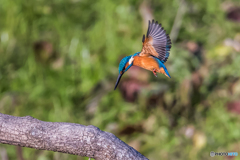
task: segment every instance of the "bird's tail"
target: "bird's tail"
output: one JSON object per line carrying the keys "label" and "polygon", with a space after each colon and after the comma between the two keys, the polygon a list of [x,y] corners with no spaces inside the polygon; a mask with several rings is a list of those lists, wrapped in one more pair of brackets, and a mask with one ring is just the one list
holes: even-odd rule
{"label": "bird's tail", "polygon": [[163,74],[169,78],[171,78],[170,74],[168,73],[167,68],[164,68],[165,73]]}
{"label": "bird's tail", "polygon": [[168,77],[169,78],[171,78],[170,74],[168,72],[166,67],[164,66],[160,68],[160,73],[161,73]]}

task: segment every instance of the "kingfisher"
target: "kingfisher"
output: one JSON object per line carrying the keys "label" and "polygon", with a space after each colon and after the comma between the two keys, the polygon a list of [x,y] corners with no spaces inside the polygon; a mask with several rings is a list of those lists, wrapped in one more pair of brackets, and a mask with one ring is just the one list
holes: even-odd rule
{"label": "kingfisher", "polygon": [[164,29],[160,23],[159,25],[157,20],[155,23],[153,19],[152,22],[149,21],[147,33],[145,38],[145,34],[143,35],[142,42],[143,46],[141,52],[138,52],[132,55],[124,57],[120,62],[119,67],[119,74],[115,86],[114,90],[116,89],[118,85],[123,74],[132,66],[136,66],[152,71],[155,76],[157,77],[157,72],[163,74],[169,78],[171,78],[164,64],[167,60],[169,56],[170,52],[171,44],[171,40],[169,36]]}

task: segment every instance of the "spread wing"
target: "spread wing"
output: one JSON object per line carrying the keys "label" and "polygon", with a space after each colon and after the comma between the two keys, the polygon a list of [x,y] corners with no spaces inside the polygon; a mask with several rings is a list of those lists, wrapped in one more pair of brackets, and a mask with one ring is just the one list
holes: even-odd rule
{"label": "spread wing", "polygon": [[169,36],[161,25],[162,24],[158,24],[158,21],[154,22],[154,20],[152,20],[152,24],[149,20],[149,24],[147,34],[145,39],[145,35],[143,35],[143,40],[142,38],[143,46],[141,53],[138,55],[143,56],[153,56],[159,59],[160,59],[161,62],[166,62],[169,56],[169,52],[171,47],[171,40]]}

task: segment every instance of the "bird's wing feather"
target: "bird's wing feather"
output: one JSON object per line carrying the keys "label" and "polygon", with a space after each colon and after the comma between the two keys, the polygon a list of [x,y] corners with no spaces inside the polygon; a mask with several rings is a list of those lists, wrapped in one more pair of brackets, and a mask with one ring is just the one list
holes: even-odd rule
{"label": "bird's wing feather", "polygon": [[162,24],[158,24],[158,21],[154,22],[154,20],[152,20],[152,24],[149,20],[149,24],[147,34],[145,39],[145,35],[143,35],[143,40],[142,38],[143,46],[141,53],[140,52],[139,56],[149,56],[151,55],[159,59],[162,63],[166,62],[169,56],[169,52],[171,47],[171,40],[169,36],[161,25]]}

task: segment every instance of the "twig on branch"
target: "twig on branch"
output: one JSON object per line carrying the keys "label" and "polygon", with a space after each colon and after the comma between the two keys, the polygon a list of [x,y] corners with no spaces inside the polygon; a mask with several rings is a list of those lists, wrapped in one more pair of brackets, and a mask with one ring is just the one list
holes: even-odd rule
{"label": "twig on branch", "polygon": [[41,121],[30,116],[22,117],[18,117],[7,115],[0,113],[0,143],[20,146],[33,148],[43,150],[48,150],[57,152],[61,152],[71,154],[93,158],[97,160],[132,160],[130,159],[139,160],[147,160],[147,158],[133,148],[129,146],[114,135],[110,133],[102,131],[98,128],[94,126],[86,126],[78,124],[71,123],[57,122],[47,122]]}

